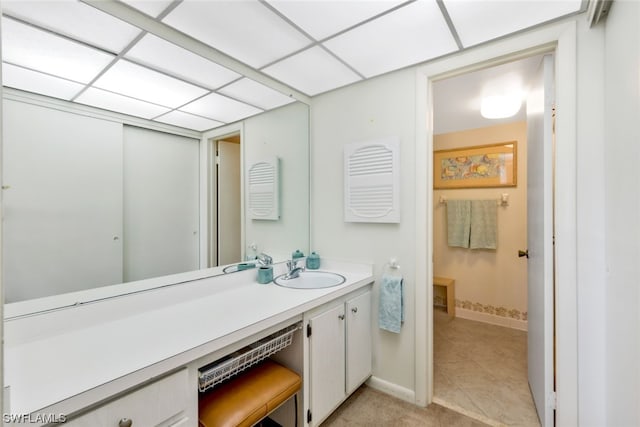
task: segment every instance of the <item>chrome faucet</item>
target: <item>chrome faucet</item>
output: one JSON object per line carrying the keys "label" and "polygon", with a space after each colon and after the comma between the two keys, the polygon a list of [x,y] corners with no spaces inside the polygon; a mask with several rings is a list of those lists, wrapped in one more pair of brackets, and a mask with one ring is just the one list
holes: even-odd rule
{"label": "chrome faucet", "polygon": [[273,264],[273,260],[272,257],[264,253],[260,253],[257,257],[257,261],[260,266],[269,266]]}
{"label": "chrome faucet", "polygon": [[283,279],[287,280],[299,277],[300,272],[304,271],[306,267],[302,266],[298,266],[296,261],[297,260],[293,259],[287,261],[287,265],[288,271],[283,277]]}

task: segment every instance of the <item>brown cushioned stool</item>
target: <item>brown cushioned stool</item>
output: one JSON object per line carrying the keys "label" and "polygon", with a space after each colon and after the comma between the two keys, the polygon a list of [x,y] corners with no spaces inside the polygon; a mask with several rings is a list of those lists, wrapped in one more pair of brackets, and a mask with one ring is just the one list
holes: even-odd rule
{"label": "brown cushioned stool", "polygon": [[298,374],[270,360],[266,360],[258,365],[240,374],[234,378],[217,386],[210,392],[201,397],[199,403],[199,422],[201,427],[250,427],[259,421],[300,390],[301,379]]}

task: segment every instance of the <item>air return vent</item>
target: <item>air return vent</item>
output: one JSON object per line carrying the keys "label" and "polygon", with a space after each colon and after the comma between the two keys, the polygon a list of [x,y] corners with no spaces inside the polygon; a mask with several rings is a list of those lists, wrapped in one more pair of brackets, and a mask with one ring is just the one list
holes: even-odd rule
{"label": "air return vent", "polygon": [[394,137],[377,140],[347,144],[344,151],[344,171],[345,177],[344,212],[345,222],[361,222],[396,223],[400,222],[399,199],[399,139]]}
{"label": "air return vent", "polygon": [[248,192],[248,211],[251,219],[272,220],[279,220],[279,159],[275,157],[269,159],[256,162],[249,167],[247,172]]}

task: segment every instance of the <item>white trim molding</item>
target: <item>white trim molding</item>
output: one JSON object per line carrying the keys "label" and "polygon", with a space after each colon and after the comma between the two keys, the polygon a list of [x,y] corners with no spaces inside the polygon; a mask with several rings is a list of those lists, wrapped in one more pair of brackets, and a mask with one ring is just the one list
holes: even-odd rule
{"label": "white trim molding", "polygon": [[415,401],[415,393],[414,391],[374,376],[372,376],[366,381],[366,385],[374,389],[402,400],[413,404]]}

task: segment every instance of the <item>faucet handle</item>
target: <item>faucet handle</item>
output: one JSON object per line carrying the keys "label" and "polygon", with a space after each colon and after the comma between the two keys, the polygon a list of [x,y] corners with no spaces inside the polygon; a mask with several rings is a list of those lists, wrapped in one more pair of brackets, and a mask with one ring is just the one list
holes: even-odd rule
{"label": "faucet handle", "polygon": [[258,262],[264,266],[268,266],[273,264],[273,258],[265,253],[263,252],[258,255]]}

